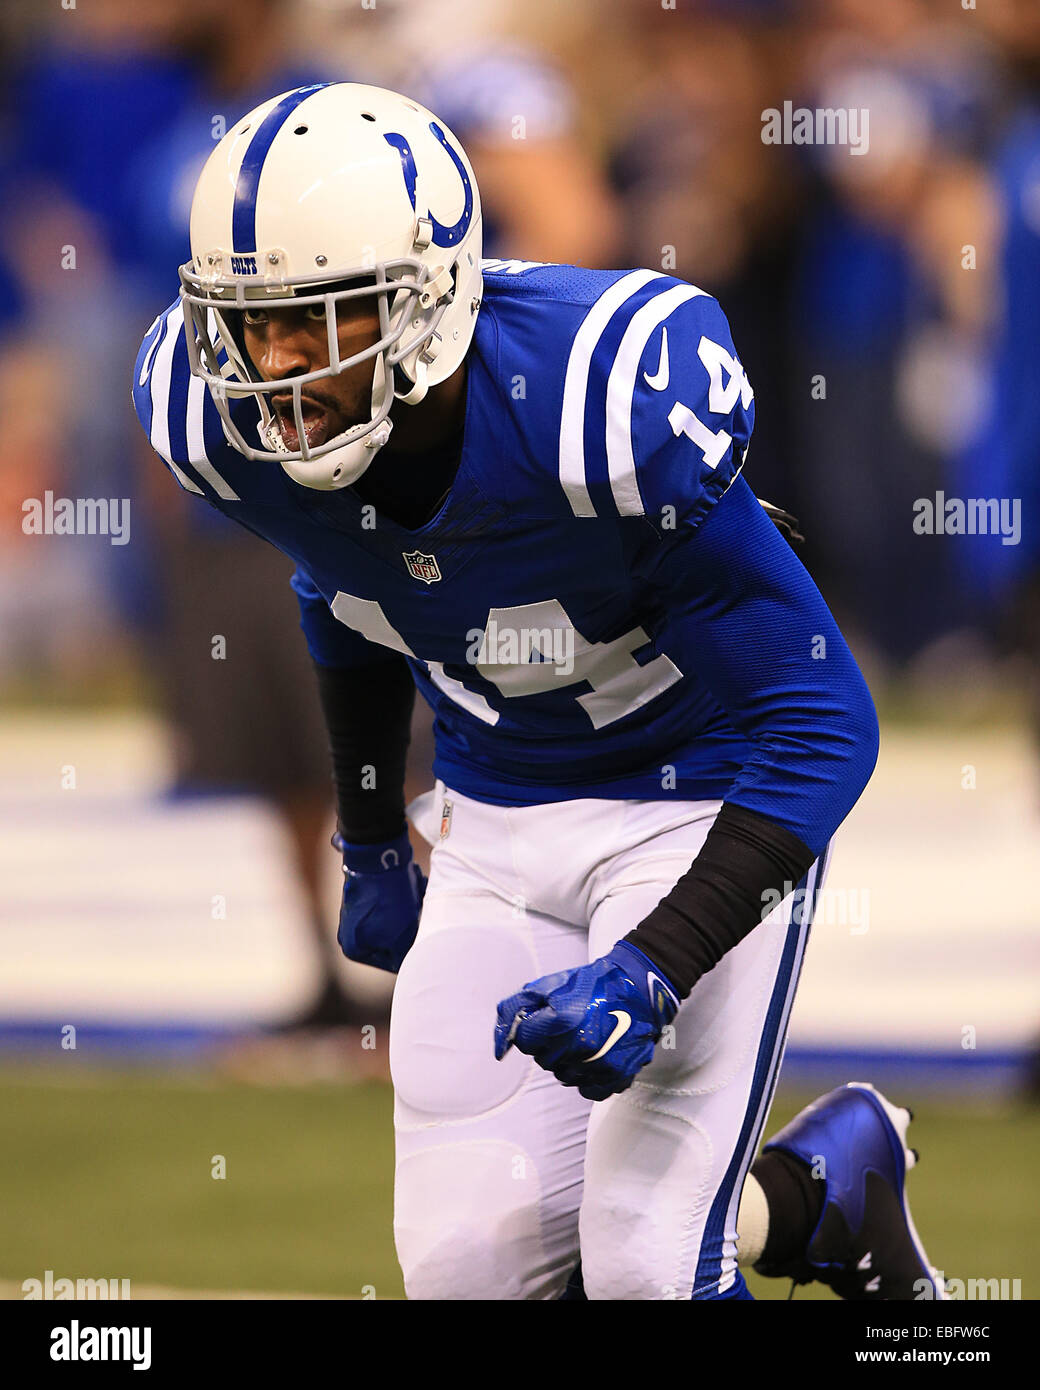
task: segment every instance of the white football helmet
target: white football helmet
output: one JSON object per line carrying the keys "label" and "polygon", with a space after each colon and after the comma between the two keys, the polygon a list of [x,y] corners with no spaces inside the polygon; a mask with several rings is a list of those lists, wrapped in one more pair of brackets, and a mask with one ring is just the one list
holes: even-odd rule
{"label": "white football helmet", "polygon": [[[237,121],[210,155],[196,185],[190,220],[191,261],[179,268],[191,371],[208,384],[230,444],[251,459],[277,460],[294,481],[319,489],[336,489],[355,482],[390,436],[393,399],[414,405],[458,368],[470,346],[481,296],[481,212],[478,191],[468,158],[454,135],[426,109],[402,94],[355,83],[320,83],[271,98]],[[242,313],[262,307],[324,305],[330,365],[293,377],[264,382],[246,354],[241,333]],[[370,418],[318,446],[309,446],[301,410],[301,387],[374,357]],[[362,296],[378,296],[380,338],[366,350],[339,360],[337,303]],[[251,396],[260,404],[259,445],[249,443],[232,418],[229,400]],[[298,449],[288,449],[270,396],[291,391]]]}

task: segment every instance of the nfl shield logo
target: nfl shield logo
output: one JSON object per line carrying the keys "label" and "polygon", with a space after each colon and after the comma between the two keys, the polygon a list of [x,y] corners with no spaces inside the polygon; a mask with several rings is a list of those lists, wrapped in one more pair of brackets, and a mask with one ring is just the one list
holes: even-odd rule
{"label": "nfl shield logo", "polygon": [[442,578],[435,556],[417,550],[412,552],[402,552],[403,558],[410,574],[428,585],[438,581]]}

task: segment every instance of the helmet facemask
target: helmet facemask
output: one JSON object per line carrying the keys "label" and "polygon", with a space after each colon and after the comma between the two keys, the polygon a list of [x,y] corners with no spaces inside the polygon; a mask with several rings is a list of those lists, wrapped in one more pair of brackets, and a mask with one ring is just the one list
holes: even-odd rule
{"label": "helmet facemask", "polygon": [[[179,268],[190,370],[207,384],[230,444],[251,460],[275,461],[298,483],[321,489],[334,489],[354,483],[389,438],[392,424],[388,417],[395,398],[395,367],[411,386],[398,397],[411,405],[425,397],[427,368],[438,350],[437,326],[452,301],[453,279],[443,272],[431,281],[429,267],[414,256],[307,276],[249,279],[221,275],[223,258],[216,255],[212,274],[198,275],[191,261]],[[329,364],[309,372],[273,380],[262,380],[245,350],[241,327],[246,309],[303,308],[311,304],[324,305]],[[319,445],[309,445],[302,413],[301,394],[309,383],[331,377],[374,357],[370,417]],[[380,337],[370,347],[340,359],[337,309],[342,300],[377,298]],[[261,446],[249,443],[231,416],[230,401],[245,397],[255,398],[261,414],[256,427]],[[272,396],[290,393],[298,446],[294,451],[286,444]]]}

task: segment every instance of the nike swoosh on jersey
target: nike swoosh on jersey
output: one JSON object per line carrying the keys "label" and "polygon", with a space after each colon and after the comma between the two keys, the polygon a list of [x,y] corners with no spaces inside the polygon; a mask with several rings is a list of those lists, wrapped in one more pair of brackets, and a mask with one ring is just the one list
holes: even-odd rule
{"label": "nike swoosh on jersey", "polygon": [[587,1064],[603,1057],[627,1032],[631,1026],[631,1016],[623,1010],[612,1010],[610,1015],[617,1019],[617,1024],[604,1044],[595,1055],[585,1060]]}
{"label": "nike swoosh on jersey", "polygon": [[664,391],[667,387],[670,373],[667,340],[667,327],[662,329],[662,344],[659,364],[657,372],[652,376],[644,372],[644,380],[654,391]]}

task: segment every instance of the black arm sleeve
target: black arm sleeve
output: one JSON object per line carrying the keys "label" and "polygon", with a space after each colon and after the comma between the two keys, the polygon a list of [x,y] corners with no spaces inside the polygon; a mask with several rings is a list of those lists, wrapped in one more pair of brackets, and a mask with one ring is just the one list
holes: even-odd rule
{"label": "black arm sleeve", "polygon": [[336,797],[338,826],[343,839],[354,844],[372,844],[397,837],[405,827],[404,781],[415,687],[406,659],[396,656],[386,662],[355,668],[331,668],[315,663],[322,707],[328,732]]}
{"label": "black arm sleeve", "polygon": [[724,803],[689,871],[633,931],[623,938],[652,958],[685,999],[699,978],[717,965],[722,956],[755,928],[782,897],[792,892],[817,857],[797,836],[760,814],[731,803]]}

